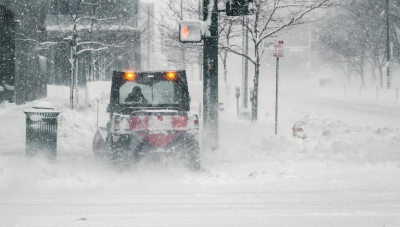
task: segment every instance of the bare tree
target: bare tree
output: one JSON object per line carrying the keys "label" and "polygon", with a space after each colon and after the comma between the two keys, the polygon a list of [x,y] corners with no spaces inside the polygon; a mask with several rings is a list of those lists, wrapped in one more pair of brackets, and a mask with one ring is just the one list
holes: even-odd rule
{"label": "bare tree", "polygon": [[220,14],[219,23],[219,45],[220,47],[219,52],[219,56],[222,62],[224,70],[224,80],[226,89],[225,89],[228,94],[228,66],[227,64],[228,62],[229,51],[225,48],[222,48],[226,46],[231,46],[231,43],[237,38],[241,36],[241,30],[240,32],[241,26],[241,18],[238,17],[234,18],[223,15]]}
{"label": "bare tree", "polygon": [[249,39],[253,46],[254,52],[254,56],[246,55],[240,51],[241,47],[232,45],[221,47],[231,52],[246,58],[255,66],[253,103],[252,114],[254,120],[256,121],[258,117],[258,102],[259,80],[261,59],[271,42],[272,41],[268,39],[277,35],[283,30],[292,26],[311,22],[313,21],[311,13],[318,9],[331,6],[332,2],[331,0],[254,0],[254,15],[249,18],[249,22],[244,25],[248,28],[250,35]]}
{"label": "bare tree", "polygon": [[74,5],[71,4],[72,1],[61,0],[53,7],[57,7],[56,11],[57,21],[55,25],[47,27],[48,32],[52,34],[47,41],[43,41],[31,38],[23,34],[19,34],[21,39],[35,43],[38,49],[48,49],[55,46],[65,45],[70,47],[69,61],[70,65],[70,104],[72,109],[79,104],[78,95],[78,75],[79,71],[78,66],[79,57],[87,53],[100,53],[110,49],[121,48],[125,48],[131,45],[135,40],[131,37],[130,33],[138,30],[134,15],[137,15],[138,11],[137,5],[125,0],[117,5],[111,1],[89,0],[78,2]]}
{"label": "bare tree", "polygon": [[365,86],[365,67],[368,62],[371,66],[371,78],[372,82],[376,81],[375,71],[378,69],[380,78],[380,86],[383,87],[383,71],[382,69],[386,62],[385,58],[386,50],[386,21],[384,16],[385,6],[383,2],[378,0],[366,1],[356,0],[348,4],[335,9],[327,19],[320,23],[320,28],[317,32],[319,35],[320,54],[330,62],[338,65],[342,68],[346,68],[345,72],[348,76],[350,71],[357,72],[360,76],[362,86]]}
{"label": "bare tree", "polygon": [[[100,52],[112,48],[121,48],[127,46],[131,40],[123,41],[116,39],[107,40],[98,38],[95,31],[104,30],[113,30],[117,31],[115,34],[124,26],[123,21],[127,19],[131,13],[137,14],[137,10],[127,2],[120,2],[118,6],[114,6],[114,3],[105,1],[92,0],[83,2],[76,7],[68,7],[68,14],[70,23],[66,22],[72,29],[66,29],[62,39],[69,41],[71,52],[69,61],[71,65],[71,92],[70,96],[71,108],[74,109],[74,99],[77,105],[79,104],[78,95],[78,63],[78,57],[86,52]],[[126,27],[123,29],[136,29],[133,27]],[[118,40],[116,44],[115,40]]]}

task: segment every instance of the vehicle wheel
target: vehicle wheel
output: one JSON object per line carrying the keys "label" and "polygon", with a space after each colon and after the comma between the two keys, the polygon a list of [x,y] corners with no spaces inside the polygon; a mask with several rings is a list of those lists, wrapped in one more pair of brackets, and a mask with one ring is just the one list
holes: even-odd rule
{"label": "vehicle wheel", "polygon": [[132,152],[129,148],[129,142],[126,140],[121,140],[117,142],[112,142],[110,145],[110,160],[113,164],[118,165],[118,166],[123,168],[131,166],[133,162],[133,156]]}
{"label": "vehicle wheel", "polygon": [[186,162],[189,168],[195,170],[199,170],[201,167],[200,148],[200,145],[198,140],[195,135],[186,135],[184,141],[184,149],[186,160]]}
{"label": "vehicle wheel", "polygon": [[139,147],[137,144],[138,142],[134,140],[130,137],[125,137],[127,138],[122,138],[117,142],[113,142],[111,146],[110,147],[110,160],[115,164],[123,167],[125,166],[127,167],[136,164],[140,161],[140,157],[139,152],[142,148],[142,147],[139,143]]}

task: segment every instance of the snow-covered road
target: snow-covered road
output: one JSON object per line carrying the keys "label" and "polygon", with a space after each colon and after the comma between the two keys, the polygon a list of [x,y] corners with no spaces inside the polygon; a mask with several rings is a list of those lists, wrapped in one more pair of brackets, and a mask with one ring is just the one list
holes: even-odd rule
{"label": "snow-covered road", "polygon": [[[2,226],[365,226],[396,226],[400,224],[398,214],[400,208],[398,201],[394,199],[398,195],[398,188],[392,188],[383,186],[371,188],[370,185],[355,184],[336,187],[332,184],[313,184],[289,181],[256,183],[246,182],[234,183],[218,182],[203,184],[192,179],[182,179],[181,183],[166,182],[150,183],[147,180],[158,180],[150,177],[144,182],[135,180],[137,185],[125,186],[123,190],[116,190],[104,188],[73,190],[62,190],[49,193],[47,189],[42,192],[17,194],[12,199],[1,202],[0,207],[0,213],[2,217]],[[132,178],[138,178],[133,174]]]}
{"label": "snow-covered road", "polygon": [[[2,158],[1,166],[7,166],[1,170],[2,180],[0,210],[1,226],[271,226],[399,226],[400,194],[397,172],[388,171],[397,168],[391,165],[337,168],[342,165],[324,165],[320,163],[307,163],[314,167],[304,167],[305,163],[279,164],[264,162],[273,166],[265,167],[266,172],[259,172],[257,167],[251,173],[234,170],[228,172],[209,170],[199,173],[188,172],[182,167],[163,166],[159,167],[157,163],[134,170],[120,172],[104,163],[97,163],[90,159],[70,156],[67,161],[64,157],[58,164],[51,164],[38,160],[27,162],[19,158]],[[247,164],[247,170],[252,169]],[[280,171],[272,170],[277,167]]]}
{"label": "snow-covered road", "polygon": [[[169,160],[141,163],[135,168],[121,171],[103,160],[94,160],[90,150],[96,122],[94,106],[86,110],[72,111],[63,108],[68,97],[55,91],[61,89],[49,89],[57,94],[46,100],[64,111],[60,119],[59,148],[59,159],[57,163],[49,163],[40,159],[25,159],[24,154],[24,115],[21,110],[30,106],[0,108],[0,226],[191,226],[280,226],[284,227],[343,226],[381,227],[400,226],[400,154],[399,107],[394,103],[360,102],[344,97],[302,95],[292,96],[284,90],[282,95],[280,136],[273,136],[273,114],[268,107],[273,106],[273,99],[265,98],[265,108],[260,111],[260,122],[256,124],[236,119],[234,107],[221,114],[221,143],[219,152],[203,152],[204,171],[191,173],[179,163]],[[302,122],[308,136],[306,141],[291,138],[291,126],[298,121]],[[98,92],[97,97],[103,97],[104,93]]]}

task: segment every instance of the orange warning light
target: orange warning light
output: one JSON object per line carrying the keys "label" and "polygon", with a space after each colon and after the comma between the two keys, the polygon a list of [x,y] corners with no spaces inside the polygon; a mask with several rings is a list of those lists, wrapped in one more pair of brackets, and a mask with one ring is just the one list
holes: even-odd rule
{"label": "orange warning light", "polygon": [[136,78],[136,74],[133,72],[129,72],[125,73],[125,79],[129,81],[134,81]]}
{"label": "orange warning light", "polygon": [[182,37],[183,39],[187,39],[191,32],[189,28],[189,26],[183,26],[181,32]]}
{"label": "orange warning light", "polygon": [[176,80],[177,76],[178,75],[174,72],[169,72],[169,74],[168,72],[166,76],[168,80],[173,81],[171,80]]}
{"label": "orange warning light", "polygon": [[183,20],[180,22],[179,31],[179,38],[180,42],[187,43],[198,43],[202,41],[204,34],[203,29],[204,31],[205,26],[205,22],[204,21],[189,19],[191,20]]}

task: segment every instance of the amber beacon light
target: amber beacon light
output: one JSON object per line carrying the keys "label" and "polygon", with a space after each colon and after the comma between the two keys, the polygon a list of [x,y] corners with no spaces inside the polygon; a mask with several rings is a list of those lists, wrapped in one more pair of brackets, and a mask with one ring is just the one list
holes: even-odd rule
{"label": "amber beacon light", "polygon": [[178,75],[174,72],[168,72],[166,75],[167,79],[171,81],[176,80],[177,76]]}
{"label": "amber beacon light", "polygon": [[136,78],[136,74],[133,72],[126,72],[125,75],[125,79],[129,81],[134,81]]}

